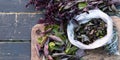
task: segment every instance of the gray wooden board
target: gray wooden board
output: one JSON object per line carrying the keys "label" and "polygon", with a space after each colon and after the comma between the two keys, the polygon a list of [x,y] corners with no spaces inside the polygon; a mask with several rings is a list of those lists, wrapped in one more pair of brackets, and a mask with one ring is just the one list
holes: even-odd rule
{"label": "gray wooden board", "polygon": [[9,15],[5,14],[0,14],[0,40],[30,40],[31,35],[30,37],[31,32],[30,34],[31,30],[31,28],[37,23],[40,17],[44,17],[43,16],[42,14],[21,14],[17,15],[17,21],[15,15],[13,14],[7,14]]}
{"label": "gray wooden board", "polygon": [[30,51],[30,43],[26,42],[22,43],[18,42],[20,43],[5,42],[0,42],[0,60],[30,60],[30,54],[31,56]]}
{"label": "gray wooden board", "polygon": [[25,7],[29,0],[0,0],[0,11],[5,12],[34,12],[35,10],[33,6],[30,6],[30,8],[27,8]]}

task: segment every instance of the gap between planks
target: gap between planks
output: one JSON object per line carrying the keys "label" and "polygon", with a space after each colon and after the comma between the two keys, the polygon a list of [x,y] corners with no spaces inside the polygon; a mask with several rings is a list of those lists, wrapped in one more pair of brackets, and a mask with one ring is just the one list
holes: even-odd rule
{"label": "gap between planks", "polygon": [[5,42],[12,43],[30,43],[32,41],[28,40],[0,40],[0,43],[7,43]]}
{"label": "gap between planks", "polygon": [[44,12],[39,12],[41,11],[37,12],[0,12],[0,14],[9,14],[7,15],[14,14],[42,14]]}

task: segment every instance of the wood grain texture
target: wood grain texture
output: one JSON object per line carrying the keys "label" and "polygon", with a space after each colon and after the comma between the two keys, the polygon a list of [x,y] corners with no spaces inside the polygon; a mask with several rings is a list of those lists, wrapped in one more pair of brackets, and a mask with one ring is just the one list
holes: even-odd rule
{"label": "wood grain texture", "polygon": [[23,42],[25,43],[21,42],[23,43],[19,42],[0,42],[0,60],[30,60],[30,42]]}
{"label": "wood grain texture", "polygon": [[38,56],[38,51],[36,49],[36,44],[38,44],[37,40],[39,40],[37,39],[43,35],[39,35],[35,32],[38,30],[42,30],[40,31],[44,32],[44,27],[45,29],[44,24],[38,24],[36,25],[32,28],[31,35],[31,60],[43,60],[39,58],[41,57]]}

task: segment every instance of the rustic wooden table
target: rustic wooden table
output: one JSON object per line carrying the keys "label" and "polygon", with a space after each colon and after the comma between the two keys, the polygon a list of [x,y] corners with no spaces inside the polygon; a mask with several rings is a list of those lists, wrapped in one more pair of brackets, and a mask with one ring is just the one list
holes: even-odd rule
{"label": "rustic wooden table", "polygon": [[[42,13],[39,11],[40,12],[34,10],[33,6],[30,6],[30,8],[26,8],[25,6],[28,1],[29,0],[0,0],[0,60],[30,60],[31,56],[31,43],[30,45],[31,37],[31,31],[32,27],[36,24],[40,17],[43,17]],[[113,56],[109,58],[108,57],[110,56],[103,55],[98,53],[102,53],[103,52],[95,53],[101,50],[98,50],[100,49],[96,50],[95,50],[88,52],[88,55],[84,57],[85,59],[86,60],[91,60],[89,59],[93,60],[92,58],[97,58],[98,60],[102,59],[100,60],[120,60],[120,56]],[[119,26],[120,24],[120,20],[114,20],[118,23],[115,23]],[[120,29],[119,27],[118,27],[119,31]],[[93,59],[95,60],[97,59]]]}

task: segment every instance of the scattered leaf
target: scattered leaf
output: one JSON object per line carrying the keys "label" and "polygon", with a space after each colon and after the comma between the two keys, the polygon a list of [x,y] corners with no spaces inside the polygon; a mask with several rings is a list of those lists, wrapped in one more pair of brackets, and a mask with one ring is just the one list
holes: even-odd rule
{"label": "scattered leaf", "polygon": [[44,55],[47,57],[49,53],[48,48],[48,44],[45,44],[44,47]]}
{"label": "scattered leaf", "polygon": [[43,45],[44,45],[48,38],[47,36],[42,36],[44,37],[39,37],[38,40],[37,40],[41,47],[43,47]]}
{"label": "scattered leaf", "polygon": [[78,8],[81,9],[85,8],[87,5],[87,3],[85,2],[81,2],[78,4]]}
{"label": "scattered leaf", "polygon": [[54,42],[50,42],[49,45],[49,50],[52,51],[54,50],[55,44]]}
{"label": "scattered leaf", "polygon": [[54,60],[51,55],[48,55],[48,60]]}
{"label": "scattered leaf", "polygon": [[62,42],[62,40],[58,37],[54,35],[49,35],[48,37],[56,41]]}

